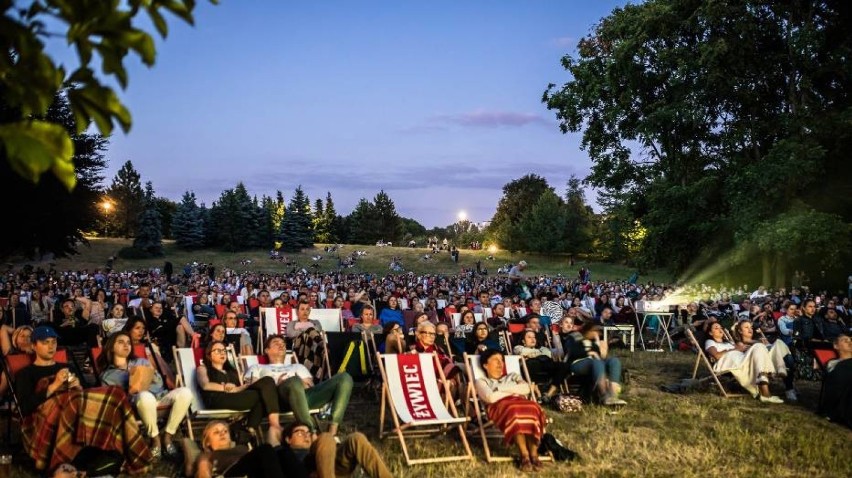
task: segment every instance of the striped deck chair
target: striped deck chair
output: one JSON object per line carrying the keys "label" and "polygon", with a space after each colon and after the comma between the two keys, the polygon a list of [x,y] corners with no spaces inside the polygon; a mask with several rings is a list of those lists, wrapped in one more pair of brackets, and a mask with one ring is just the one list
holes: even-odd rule
{"label": "striped deck chair", "polygon": [[[436,354],[421,354],[378,354],[378,362],[383,380],[382,400],[380,410],[380,426],[379,435],[381,439],[387,434],[395,432],[400,442],[407,465],[465,460],[473,460],[473,455],[462,425],[470,420],[466,417],[459,417],[454,403],[449,402],[449,411],[443,402],[438,386],[438,379],[441,379],[446,397],[451,394]],[[447,433],[452,428],[456,429],[466,452],[461,455],[439,456],[428,458],[412,458],[406,439]],[[394,428],[389,432],[385,431],[385,416],[389,408]]]}
{"label": "striped deck chair", "polygon": [[[485,410],[485,405],[480,399],[475,388],[475,380],[485,377],[484,371],[481,367],[479,355],[469,355],[465,352],[464,357],[468,378],[466,398],[466,416],[476,419],[477,429],[481,439],[487,462],[491,463],[497,462],[511,461],[515,459],[510,456],[500,456],[492,454],[488,439],[498,439],[502,442],[504,437],[501,431],[497,429],[487,417]],[[535,385],[531,380],[525,362],[520,355],[504,355],[506,373],[517,373],[531,384],[530,400],[536,400]],[[542,460],[553,459],[548,456],[542,456]]]}
{"label": "striped deck chair", "polygon": [[724,398],[741,397],[746,396],[746,394],[732,393],[728,392],[723,385],[719,377],[724,375],[728,372],[719,373],[714,370],[709,358],[703,347],[699,344],[692,331],[687,328],[685,333],[692,347],[697,351],[697,355],[692,376],[692,380],[696,379],[700,364],[703,363],[709,372],[709,376],[701,379],[701,381],[712,379],[718,388],[721,394]]}
{"label": "striped deck chair", "polygon": [[[186,417],[188,434],[189,438],[194,440],[193,425],[192,420],[197,419],[201,421],[207,421],[217,419],[224,419],[232,421],[243,418],[249,410],[207,409],[201,398],[201,392],[196,380],[196,369],[198,362],[192,348],[183,348],[173,347],[173,351],[177,370],[177,387],[184,386],[190,389],[192,393],[192,402],[188,413]],[[234,354],[232,346],[228,346],[232,350],[228,353]]]}

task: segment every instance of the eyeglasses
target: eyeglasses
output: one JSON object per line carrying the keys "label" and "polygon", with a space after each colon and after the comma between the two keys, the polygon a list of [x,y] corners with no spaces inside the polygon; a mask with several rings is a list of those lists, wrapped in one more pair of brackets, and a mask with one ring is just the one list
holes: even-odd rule
{"label": "eyeglasses", "polygon": [[434,336],[438,335],[434,332],[428,332],[424,331],[419,333],[422,335],[433,336]]}
{"label": "eyeglasses", "polygon": [[211,348],[211,353],[225,353],[227,349],[223,348],[213,348],[212,350]]}
{"label": "eyeglasses", "polygon": [[310,430],[304,429],[296,429],[298,430],[294,430],[291,432],[291,436],[301,435],[302,436],[306,437],[311,435],[311,434]]}

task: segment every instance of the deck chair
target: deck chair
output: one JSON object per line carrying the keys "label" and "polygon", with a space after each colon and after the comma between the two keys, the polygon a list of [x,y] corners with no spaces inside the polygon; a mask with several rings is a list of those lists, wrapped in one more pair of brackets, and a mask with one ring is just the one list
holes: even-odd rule
{"label": "deck chair", "polygon": [[[466,408],[465,412],[468,417],[472,417],[476,420],[477,430],[481,438],[487,463],[510,461],[515,459],[510,456],[501,456],[492,454],[488,439],[504,439],[503,434],[489,421],[485,412],[485,405],[480,399],[475,388],[475,381],[485,376],[480,364],[480,355],[469,355],[465,353],[464,358],[467,371],[468,381],[465,404]],[[507,373],[517,373],[531,384],[531,391],[528,397],[532,401],[537,399],[535,384],[531,380],[525,362],[520,355],[505,355],[505,367]],[[553,459],[549,457],[542,457],[543,460]]]}
{"label": "deck chair", "polygon": [[271,335],[279,335],[286,336],[286,325],[295,318],[295,312],[291,307],[273,308],[271,307],[267,308],[265,307],[260,309],[260,318],[262,333],[257,333],[257,346],[256,351],[262,351],[265,340]]}
{"label": "deck chair", "polygon": [[709,373],[709,377],[705,377],[701,379],[702,381],[712,379],[718,388],[723,398],[742,397],[747,395],[738,393],[731,393],[726,390],[719,378],[727,373],[717,373],[713,368],[709,358],[703,347],[699,344],[692,331],[687,328],[685,333],[690,343],[697,351],[697,356],[693,370],[692,379],[695,380],[697,376],[700,364],[703,363]]}
{"label": "deck chair", "polygon": [[[241,355],[238,357],[231,357],[231,359],[236,361],[241,383],[244,383],[244,377],[247,370],[255,365],[269,363],[268,358],[264,355]],[[319,429],[318,415],[329,412],[331,407],[330,404],[322,408],[311,409],[310,413],[315,422],[314,425]],[[284,361],[285,365],[294,364],[298,364],[297,357],[291,352],[287,352]],[[295,421],[295,415],[292,411],[286,412],[279,412],[280,417],[291,421]]]}
{"label": "deck chair", "polygon": [[[449,411],[445,406],[438,387],[438,379],[442,380],[445,396],[451,395],[436,354],[419,354],[377,354],[379,367],[383,381],[382,398],[380,410],[380,422],[379,437],[383,439],[386,434],[395,432],[400,442],[407,465],[465,460],[474,460],[463,426],[470,419],[466,417],[459,417],[454,403],[449,402]],[[406,439],[447,433],[452,428],[456,428],[465,450],[464,455],[442,456],[427,458],[412,458]],[[394,428],[385,432],[385,416],[389,408]]]}
{"label": "deck chair", "polygon": [[[838,358],[837,352],[833,349],[818,349],[816,348],[811,350],[822,373],[822,378],[819,397],[817,402],[821,407],[825,388],[825,376],[827,372],[827,365],[832,360]],[[792,373],[789,370],[788,373]]]}
{"label": "deck chair", "polygon": [[248,410],[208,409],[204,406],[196,379],[196,368],[198,364],[194,350],[190,348],[181,348],[173,347],[174,358],[177,369],[177,386],[184,386],[190,389],[193,395],[189,411],[186,417],[188,434],[189,438],[194,440],[193,425],[193,420],[206,421],[217,419],[236,420],[244,417]]}

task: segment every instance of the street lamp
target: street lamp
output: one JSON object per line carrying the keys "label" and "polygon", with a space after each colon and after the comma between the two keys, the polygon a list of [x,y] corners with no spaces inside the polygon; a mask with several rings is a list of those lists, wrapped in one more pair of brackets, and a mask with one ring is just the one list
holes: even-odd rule
{"label": "street lamp", "polygon": [[460,210],[457,215],[459,221],[464,221],[467,219],[467,215],[466,211],[462,210]]}
{"label": "street lamp", "polygon": [[100,204],[100,206],[103,210],[105,218],[104,221],[104,236],[108,238],[109,215],[115,206],[108,199],[104,199]]}

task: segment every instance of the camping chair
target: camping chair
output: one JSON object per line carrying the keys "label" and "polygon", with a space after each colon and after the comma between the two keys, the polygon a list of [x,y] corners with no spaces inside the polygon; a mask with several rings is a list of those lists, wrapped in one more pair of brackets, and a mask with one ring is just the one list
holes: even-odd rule
{"label": "camping chair", "polygon": [[[465,403],[466,407],[465,414],[469,417],[474,417],[488,463],[510,461],[515,458],[508,456],[497,456],[492,454],[488,439],[504,439],[503,435],[486,416],[484,403],[480,400],[475,387],[475,381],[480,378],[484,378],[485,374],[481,367],[479,355],[469,355],[465,353],[464,358],[467,371],[468,383]],[[505,373],[517,373],[530,384],[530,394],[526,397],[533,401],[537,400],[536,387],[530,378],[525,362],[520,355],[505,355]],[[552,460],[552,457],[542,457],[543,460]],[[474,410],[471,415],[471,406]]]}
{"label": "camping chair", "polygon": [[[377,354],[379,367],[383,381],[382,399],[380,410],[380,422],[379,437],[383,438],[387,433],[384,428],[386,411],[389,407],[394,427],[389,433],[395,432],[400,442],[407,465],[465,460],[473,460],[473,455],[462,425],[470,420],[466,417],[459,417],[454,403],[449,401],[449,411],[445,406],[438,388],[438,379],[442,380],[445,396],[450,396],[450,391],[436,354]],[[412,458],[405,437],[420,437],[446,433],[451,426],[457,429],[466,453],[462,455],[442,456],[427,458]]]}
{"label": "camping chair", "polygon": [[[188,434],[189,438],[194,440],[192,420],[197,419],[201,421],[219,419],[236,420],[244,417],[249,410],[207,409],[201,399],[200,391],[196,379],[196,368],[199,362],[194,349],[173,347],[173,351],[177,370],[177,386],[186,386],[192,393],[192,400],[189,411],[186,417]],[[233,348],[229,348],[229,354],[233,354]]]}
{"label": "camping chair", "polygon": [[690,343],[697,351],[697,355],[692,375],[692,379],[695,380],[697,376],[700,364],[703,363],[711,375],[700,380],[704,381],[711,377],[718,388],[721,394],[724,398],[741,397],[746,395],[744,394],[727,392],[725,388],[720,381],[719,377],[726,374],[728,372],[718,373],[714,370],[710,360],[705,350],[700,345],[691,330],[687,328],[685,329],[685,333]]}
{"label": "camping chair", "polygon": [[[16,420],[20,428],[24,418],[20,409],[20,404],[23,399],[27,399],[30,397],[19,397],[15,389],[15,378],[18,372],[32,364],[34,355],[20,353],[4,355],[1,360],[3,368],[0,372],[6,374],[9,388],[8,393],[11,398],[9,416],[7,420],[6,443],[11,445],[11,438],[12,422]],[[68,364],[68,351],[65,349],[57,349],[54,358],[55,362]]]}
{"label": "camping chair", "polygon": [[[811,350],[822,373],[822,379],[819,398],[817,402],[819,406],[821,406],[825,387],[825,377],[827,373],[827,366],[829,361],[838,358],[837,352],[833,349],[822,349],[816,348]],[[793,370],[788,370],[788,373],[793,373]]]}

